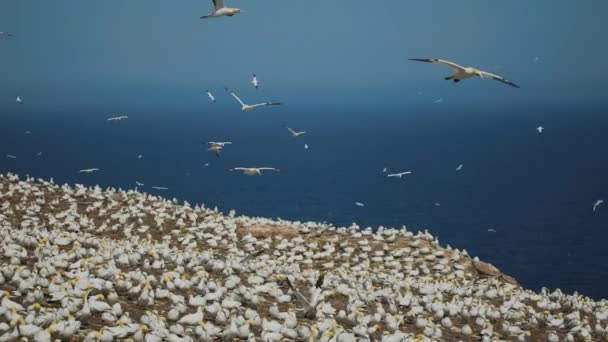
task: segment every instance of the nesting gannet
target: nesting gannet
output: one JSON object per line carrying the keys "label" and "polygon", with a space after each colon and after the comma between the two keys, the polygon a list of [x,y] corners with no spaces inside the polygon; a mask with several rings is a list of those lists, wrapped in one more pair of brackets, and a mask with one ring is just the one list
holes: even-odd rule
{"label": "nesting gannet", "polygon": [[598,206],[599,206],[604,203],[604,201],[600,199],[601,200],[597,200],[594,205],[593,208],[593,212],[595,212]]}
{"label": "nesting gannet", "polygon": [[211,101],[211,102],[216,103],[216,100],[214,96],[210,91],[211,90],[206,90],[206,92]]}
{"label": "nesting gannet", "polygon": [[15,101],[19,104],[23,104],[23,102],[20,96],[16,96],[16,97]]}
{"label": "nesting gannet", "polygon": [[288,131],[292,134],[293,137],[297,137],[299,136],[308,133],[305,131],[295,131],[289,127],[287,127]]}
{"label": "nesting gannet", "polygon": [[445,78],[445,80],[452,80],[455,82],[475,77],[479,77],[483,79],[489,78],[510,85],[514,87],[519,88],[520,87],[498,75],[483,71],[470,67],[464,67],[452,62],[439,59],[409,59],[415,61],[426,62],[430,63],[443,65],[453,69],[457,72],[453,75]]}
{"label": "nesting gannet", "polygon": [[259,83],[257,79],[257,77],[255,73],[253,73],[252,78],[252,82],[251,80],[252,85],[256,88],[256,91],[259,87]]}
{"label": "nesting gannet", "polygon": [[244,174],[249,176],[260,175],[263,173],[261,171],[267,170],[280,172],[280,170],[275,168],[269,167],[253,168],[237,167],[230,170],[243,171],[243,175]]}
{"label": "nesting gannet", "polygon": [[411,171],[404,171],[404,172],[389,174],[388,173],[387,177],[395,177],[402,178],[403,175],[408,175],[412,173]]}
{"label": "nesting gannet", "polygon": [[544,127],[542,126],[538,126],[536,129],[539,134],[542,134],[544,130]]}
{"label": "nesting gannet", "polygon": [[213,18],[217,18],[227,16],[233,16],[241,12],[242,11],[238,8],[230,8],[225,6],[224,0],[212,0],[214,5],[214,11],[211,13],[205,16],[201,16],[200,19]]}
{"label": "nesting gannet", "polygon": [[456,171],[458,171],[462,170],[463,166],[463,164],[459,164],[457,168],[456,167]]}
{"label": "nesting gannet", "polygon": [[265,102],[252,105],[245,104],[234,92],[231,92],[231,95],[240,103],[242,107],[242,111],[249,111],[259,107],[273,106],[277,105],[281,105],[283,103],[277,102]]}
{"label": "nesting gannet", "polygon": [[77,172],[79,173],[91,173],[101,170],[98,168],[90,168],[88,169],[82,169]]}
{"label": "nesting gannet", "polygon": [[217,157],[220,157],[220,155],[225,145],[229,144],[233,144],[230,142],[208,142],[210,145],[209,151],[213,151],[215,153]]}
{"label": "nesting gannet", "polygon": [[126,119],[128,119],[128,116],[115,116],[117,117],[112,117],[107,119],[107,121],[120,121]]}

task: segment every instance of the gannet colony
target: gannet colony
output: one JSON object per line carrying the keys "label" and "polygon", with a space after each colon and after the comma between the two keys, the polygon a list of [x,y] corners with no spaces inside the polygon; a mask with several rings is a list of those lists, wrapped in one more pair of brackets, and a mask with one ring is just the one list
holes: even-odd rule
{"label": "gannet colony", "polygon": [[470,257],[466,251],[440,246],[438,240],[426,231],[415,233],[403,229],[361,229],[355,225],[347,228],[312,222],[293,222],[228,214],[139,192],[63,185],[8,174],[0,176],[0,341],[230,341],[234,340],[269,341],[606,341],[608,337],[608,301],[596,301],[576,293],[570,295],[544,289],[538,293],[523,288],[514,280],[491,265]]}

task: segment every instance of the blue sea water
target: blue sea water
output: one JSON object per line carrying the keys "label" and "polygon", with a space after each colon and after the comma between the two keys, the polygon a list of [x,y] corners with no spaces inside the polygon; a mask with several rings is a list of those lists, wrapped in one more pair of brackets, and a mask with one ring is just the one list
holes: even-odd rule
{"label": "blue sea water", "polygon": [[[608,159],[605,153],[608,118],[602,110],[559,107],[553,109],[481,108],[467,110],[449,103],[433,104],[401,109],[366,106],[289,106],[242,113],[231,103],[210,105],[202,94],[197,105],[169,106],[104,104],[103,98],[88,106],[54,106],[32,105],[12,106],[0,112],[0,173],[13,172],[68,183],[134,188],[136,180],[145,184],[140,190],[227,210],[236,209],[238,214],[329,222],[340,225],[407,227],[411,230],[429,229],[444,244],[467,249],[469,253],[491,263],[518,279],[522,285],[537,290],[544,286],[572,292],[577,291],[595,298],[608,298],[608,248],[608,205],[592,212],[593,203],[600,198],[608,199]],[[266,174],[261,177],[249,177],[227,170],[239,166],[274,166],[283,172]],[[232,141],[219,159],[207,151],[203,141]],[[387,179],[381,171],[385,166],[389,172],[413,171],[402,179]],[[310,133],[293,139],[284,126]],[[106,122],[113,114],[130,116],[125,122]],[[77,170],[96,167],[102,170],[94,174],[78,174]],[[541,136],[534,129],[540,124],[546,128]],[[169,187],[166,191],[152,190],[151,186]],[[455,168],[462,163],[464,168],[458,173]],[[15,155],[17,159],[4,158],[6,154]],[[353,205],[361,201],[365,207]]]}

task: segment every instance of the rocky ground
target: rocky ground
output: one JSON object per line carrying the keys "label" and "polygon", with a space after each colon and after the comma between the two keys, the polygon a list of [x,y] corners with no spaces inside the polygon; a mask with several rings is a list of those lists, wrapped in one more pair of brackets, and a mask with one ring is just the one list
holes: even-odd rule
{"label": "rocky ground", "polygon": [[311,222],[295,222],[223,214],[218,211],[162,198],[140,192],[61,185],[46,181],[30,179],[22,180],[11,174],[0,177],[0,342],[24,339],[39,341],[66,340],[202,341],[247,339],[254,341],[477,341],[515,340],[530,341],[608,341],[608,301],[595,301],[579,294],[567,295],[558,290],[536,293],[525,289],[491,265],[470,257],[465,251],[442,247],[430,233],[381,228],[374,232],[354,226],[346,228]]}

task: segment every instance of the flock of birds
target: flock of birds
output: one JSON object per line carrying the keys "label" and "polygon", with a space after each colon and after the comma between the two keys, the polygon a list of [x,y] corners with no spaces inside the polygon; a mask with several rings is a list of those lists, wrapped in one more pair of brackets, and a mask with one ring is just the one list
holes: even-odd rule
{"label": "flock of birds", "polygon": [[520,287],[515,280],[464,251],[443,246],[427,231],[414,233],[407,230],[381,227],[375,230],[310,222],[295,222],[243,216],[183,203],[131,190],[63,185],[9,174],[0,176],[0,317],[0,341],[177,341],[321,341],[325,342],[384,341],[596,341],[608,339],[608,300],[596,301],[576,293],[572,295],[544,289],[537,293]]}

